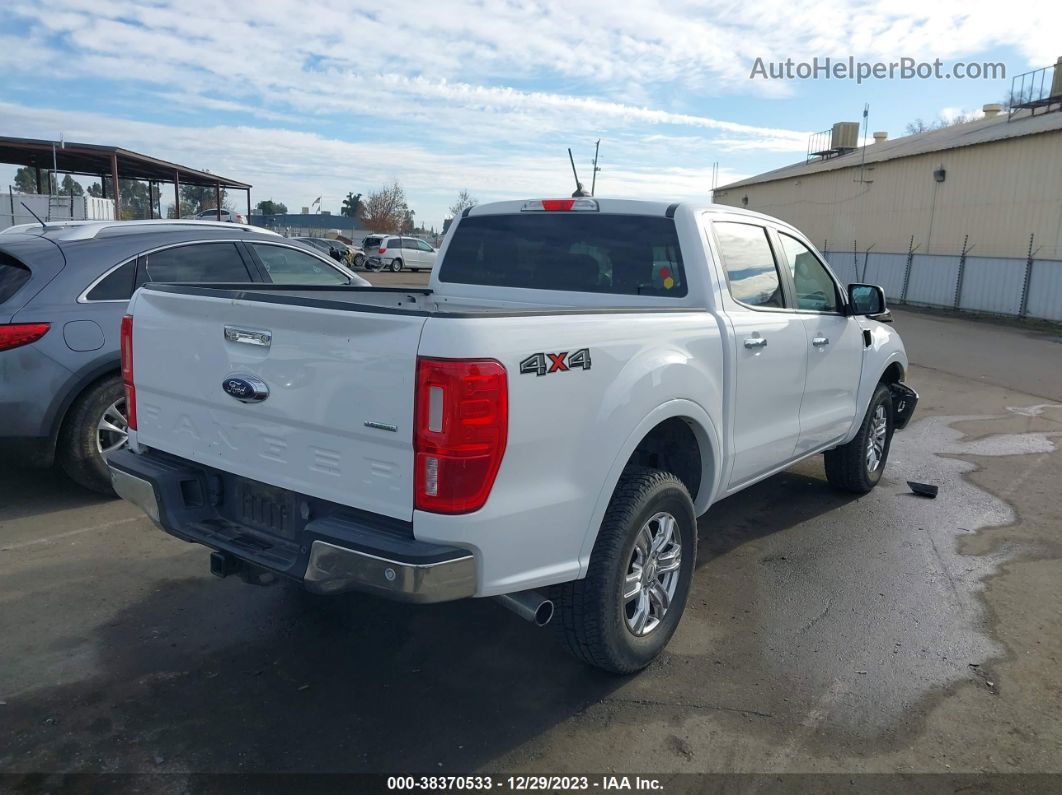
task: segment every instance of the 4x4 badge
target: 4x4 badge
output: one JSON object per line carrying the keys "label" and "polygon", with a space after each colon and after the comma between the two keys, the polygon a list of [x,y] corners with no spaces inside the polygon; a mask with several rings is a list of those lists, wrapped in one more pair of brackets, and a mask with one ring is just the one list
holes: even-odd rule
{"label": "4x4 badge", "polygon": [[591,370],[591,356],[588,348],[582,348],[570,353],[566,351],[558,353],[536,353],[529,356],[520,362],[520,374],[534,374],[538,376],[559,372],[565,372],[575,369]]}

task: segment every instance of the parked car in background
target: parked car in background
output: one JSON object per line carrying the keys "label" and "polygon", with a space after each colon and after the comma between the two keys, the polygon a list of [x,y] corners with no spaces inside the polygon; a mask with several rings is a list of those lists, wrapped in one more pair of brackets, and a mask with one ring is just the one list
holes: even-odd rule
{"label": "parked car in background", "polygon": [[250,282],[297,285],[370,285],[365,280],[318,252],[290,242],[273,232],[255,227],[207,221],[74,222],[12,227],[0,233],[0,458],[45,466],[57,461],[76,482],[103,493],[111,489],[104,457],[127,443],[126,403],[120,379],[119,326],[133,290],[146,282]]}
{"label": "parked car in background", "polygon": [[[249,220],[245,214],[223,208],[220,212],[220,221],[230,223],[248,224]],[[200,212],[195,216],[196,220],[218,220],[218,211],[215,209],[208,209]]]}
{"label": "parked car in background", "polygon": [[363,250],[339,240],[311,237],[298,237],[293,239],[326,253],[333,258],[351,267],[364,267],[365,257]]}
{"label": "parked car in background", "polygon": [[418,238],[383,235],[372,235],[365,238],[363,244],[366,260],[366,268],[372,270],[387,270],[398,272],[406,268],[413,271],[430,270],[434,268],[437,255],[437,250],[425,241]]}

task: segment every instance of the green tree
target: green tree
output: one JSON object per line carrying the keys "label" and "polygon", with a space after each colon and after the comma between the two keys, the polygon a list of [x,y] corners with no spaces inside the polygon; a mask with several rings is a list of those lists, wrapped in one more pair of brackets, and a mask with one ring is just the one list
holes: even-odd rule
{"label": "green tree", "polygon": [[87,190],[88,195],[94,197],[99,198],[103,198],[103,190],[101,184],[97,182],[91,184]]}
{"label": "green tree", "polygon": [[349,192],[343,201],[341,209],[341,215],[358,220],[364,216],[365,208],[363,202],[361,201],[362,195],[361,193],[356,194]]}
{"label": "green tree", "polygon": [[[14,186],[20,193],[37,194],[36,172],[34,168],[28,167],[22,167],[16,171],[14,179]],[[48,184],[49,172],[45,170],[41,170],[41,187],[46,193]]]}
{"label": "green tree", "polygon": [[121,210],[121,220],[148,219],[152,214],[152,197],[147,183],[136,180],[119,179]]}
{"label": "green tree", "polygon": [[256,208],[260,214],[265,215],[286,214],[288,211],[286,205],[280,202],[275,202],[270,199],[258,202]]}
{"label": "green tree", "polygon": [[[185,184],[181,186],[182,215],[185,215],[185,205],[189,207],[188,216],[207,209],[213,209],[217,207],[217,198],[214,186],[198,186]],[[220,192],[221,207],[226,208],[228,199],[226,190],[222,188]]]}
{"label": "green tree", "polygon": [[60,184],[58,190],[59,195],[79,197],[84,195],[84,190],[81,184],[74,180],[70,174],[66,174]]}

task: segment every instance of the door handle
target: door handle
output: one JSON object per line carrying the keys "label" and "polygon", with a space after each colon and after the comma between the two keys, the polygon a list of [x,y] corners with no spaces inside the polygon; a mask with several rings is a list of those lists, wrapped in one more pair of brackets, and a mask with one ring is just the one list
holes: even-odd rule
{"label": "door handle", "polygon": [[812,343],[814,346],[819,347],[828,345],[830,341],[827,337],[820,336],[813,338]]}
{"label": "door handle", "polygon": [[768,339],[760,337],[752,337],[744,339],[744,346],[748,349],[766,348]]}

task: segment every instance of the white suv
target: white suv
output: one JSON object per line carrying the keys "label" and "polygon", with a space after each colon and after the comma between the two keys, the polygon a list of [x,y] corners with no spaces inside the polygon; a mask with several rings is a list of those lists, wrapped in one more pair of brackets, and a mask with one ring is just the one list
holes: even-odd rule
{"label": "white suv", "polygon": [[[244,224],[248,224],[248,218],[242,213],[222,208],[220,212],[220,221],[225,222]],[[195,217],[199,220],[219,220],[217,210],[213,208],[199,212]]]}
{"label": "white suv", "polygon": [[370,235],[363,240],[363,247],[366,258],[366,267],[371,270],[389,269],[393,272],[398,272],[405,268],[415,271],[430,270],[434,267],[437,255],[436,249],[426,242],[418,238],[376,235]]}

